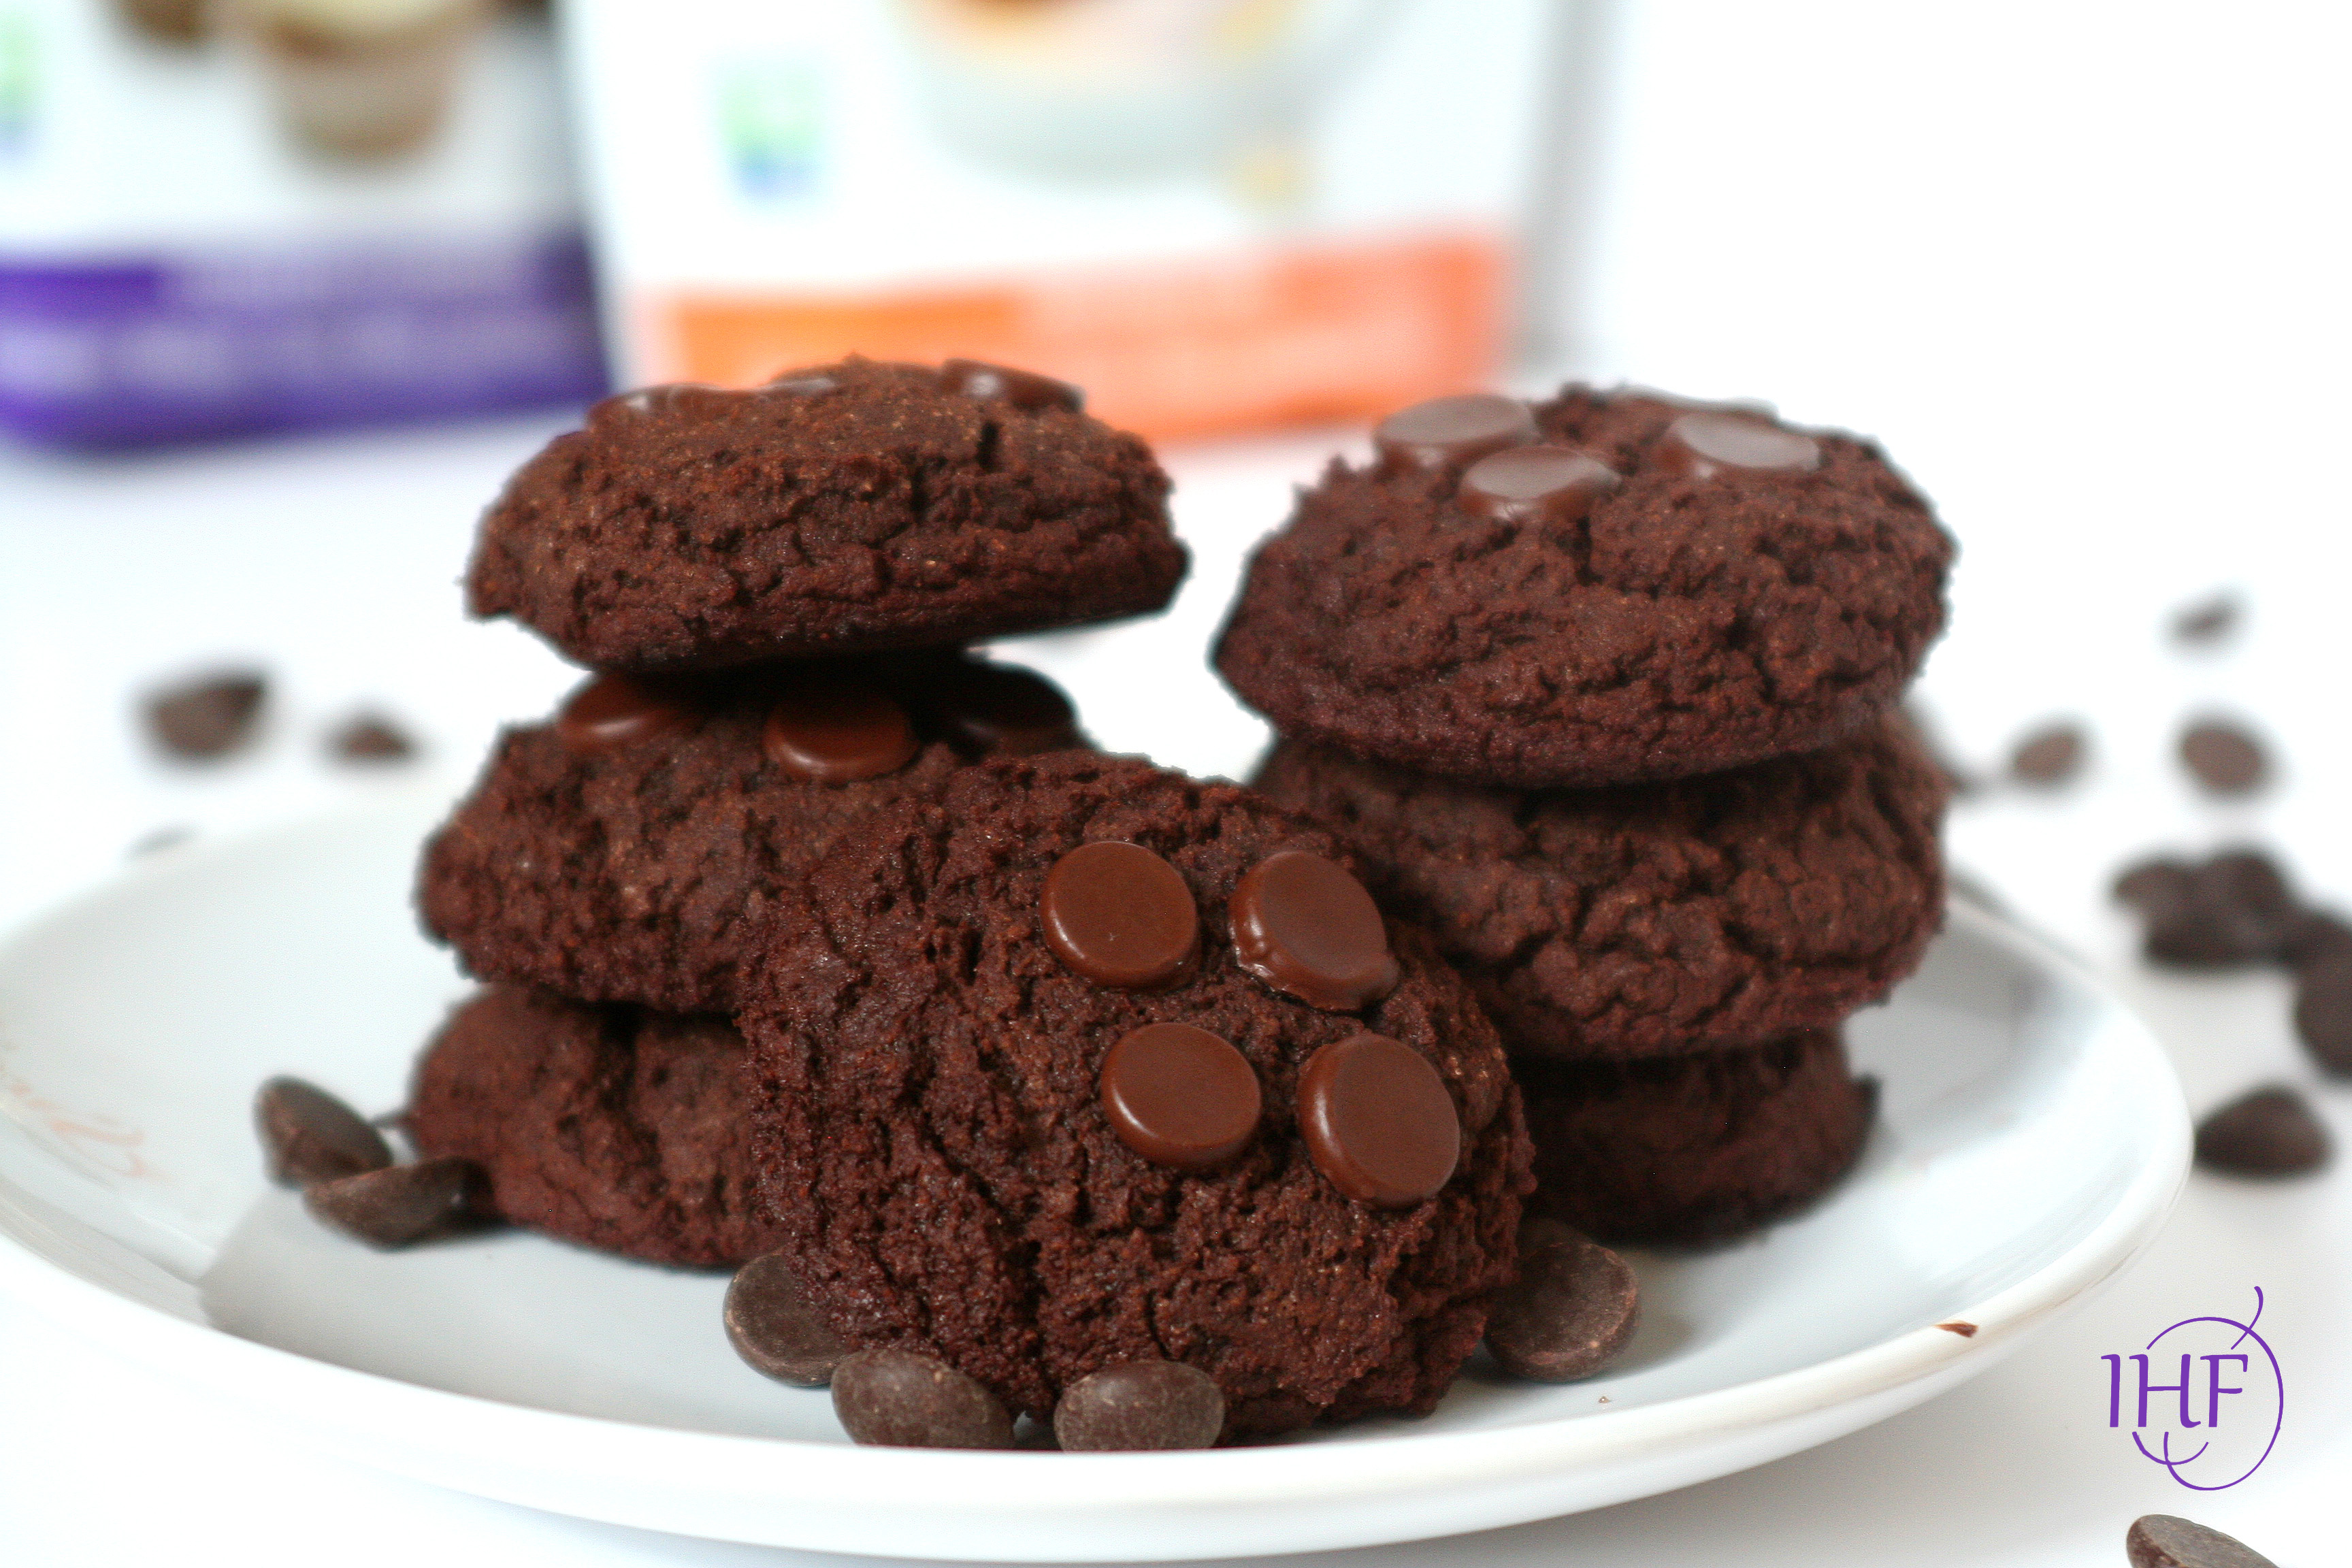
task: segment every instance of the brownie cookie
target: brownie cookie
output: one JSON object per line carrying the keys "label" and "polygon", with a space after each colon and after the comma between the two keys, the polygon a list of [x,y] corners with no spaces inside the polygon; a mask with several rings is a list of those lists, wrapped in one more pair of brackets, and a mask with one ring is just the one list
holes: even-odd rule
{"label": "brownie cookie", "polygon": [[609,398],[523,466],[484,517],[467,585],[473,615],[520,618],[574,661],[600,668],[647,671],[950,643],[1134,615],[1165,605],[1186,568],[1164,506],[1169,482],[1143,442],[1080,414],[1075,390],[1036,377],[951,361],[944,370],[851,358],[742,392],[683,384]]}
{"label": "brownie cookie", "polygon": [[[1085,743],[1059,691],[1031,671],[931,653],[873,662],[804,664],[698,679],[601,678],[580,689],[554,722],[509,730],[500,740],[475,789],[425,848],[418,900],[426,931],[456,947],[469,972],[481,979],[538,984],[584,1001],[629,1001],[676,1012],[729,1010],[740,956],[784,887],[848,825],[901,797],[935,795],[962,760]],[[798,715],[838,756],[815,756],[777,718],[790,707],[846,694],[867,704],[861,713]]]}
{"label": "brownie cookie", "polygon": [[1946,785],[1907,723],[1893,715],[1829,749],[1705,777],[1597,790],[1524,792],[1458,784],[1356,760],[1328,748],[1283,742],[1262,766],[1257,788],[1339,826],[1364,854],[1377,891],[1429,931],[1469,977],[1516,1056],[1571,1061],[1727,1048],[1836,1023],[1909,973],[1941,921],[1943,882],[1937,832]]}
{"label": "brownie cookie", "polygon": [[1254,561],[1213,658],[1227,681],[1283,733],[1433,773],[1513,786],[1594,785],[1701,773],[1822,747],[1854,731],[1895,700],[1944,623],[1943,584],[1954,546],[1920,499],[1871,444],[1832,432],[1797,432],[1751,414],[1701,408],[1648,395],[1572,387],[1529,409],[1500,398],[1451,399],[1405,411],[1381,427],[1382,462],[1363,469],[1335,461]]}
{"label": "brownie cookie", "polygon": [[1042,1419],[1077,1379],[1124,1361],[1176,1360],[1204,1371],[1223,1392],[1229,1439],[1379,1410],[1427,1411],[1479,1339],[1491,1291],[1510,1279],[1529,1151],[1499,1041],[1466,988],[1413,928],[1384,922],[1328,831],[1232,785],[1192,780],[1133,760],[1067,753],[966,769],[936,802],[905,804],[844,837],[803,884],[809,911],[751,978],[739,1018],[760,1076],[760,1166],[793,1269],[848,1342],[936,1355]]}
{"label": "brownie cookie", "polygon": [[1876,1103],[1876,1083],[1852,1078],[1837,1031],[1807,1030],[1770,1046],[1640,1062],[1518,1065],[1518,1076],[1537,1150],[1538,1206],[1600,1240],[1614,1243],[1695,1243],[1726,1240],[1789,1214],[1821,1195],[1849,1168],[1863,1146]]}
{"label": "brownie cookie", "polygon": [[422,1155],[467,1157],[487,1171],[493,1207],[505,1218],[562,1238],[657,1264],[732,1267],[772,1248],[774,1237],[754,1201],[749,1121],[750,1081],[740,1037],[723,1017],[669,1016],[625,1006],[590,1006],[516,986],[487,987],[457,1009],[417,1064],[405,1121]]}

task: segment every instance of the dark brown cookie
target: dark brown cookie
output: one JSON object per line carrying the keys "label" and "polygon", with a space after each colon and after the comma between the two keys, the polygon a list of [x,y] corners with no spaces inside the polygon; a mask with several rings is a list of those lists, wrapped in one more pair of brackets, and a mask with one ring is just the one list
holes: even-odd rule
{"label": "dark brown cookie", "polygon": [[505,1218],[559,1237],[659,1264],[731,1267],[772,1249],[774,1237],[754,1202],[749,1118],[751,1085],[740,1037],[723,1017],[669,1016],[625,1006],[592,1006],[518,987],[492,986],[457,1008],[417,1064],[405,1125],[421,1153],[469,1157],[488,1173],[491,1205]]}
{"label": "dark brown cookie", "polygon": [[1359,761],[1328,748],[1283,742],[1261,769],[1257,788],[1339,826],[1365,855],[1377,890],[1427,929],[1472,981],[1515,1054],[1570,1060],[1727,1048],[1839,1021],[1909,973],[1941,920],[1943,889],[1937,828],[1946,789],[1909,726],[1893,716],[1826,750],[1706,777],[1602,790],[1522,792],[1454,783]]}
{"label": "dark brown cookie", "polygon": [[[605,679],[583,689],[555,722],[510,730],[500,740],[474,790],[425,849],[418,900],[426,931],[456,947],[469,972],[486,980],[540,984],[580,1000],[635,1002],[675,1012],[729,1010],[741,951],[773,910],[775,896],[845,828],[884,804],[936,794],[961,759],[982,755],[987,743],[1034,746],[1080,740],[1056,689],[1029,672],[944,654],[878,661],[781,666],[726,678],[635,684],[636,705],[604,697],[632,683]],[[809,778],[805,745],[773,755],[769,722],[782,698],[841,684],[889,695],[908,716],[919,751],[903,765],[832,783]]]}
{"label": "dark brown cookie", "polygon": [[[811,913],[755,975],[740,1018],[761,1076],[761,1165],[793,1269],[850,1342],[937,1354],[1040,1419],[1079,1377],[1120,1363],[1160,1357],[1199,1367],[1228,1401],[1228,1436],[1262,1434],[1376,1410],[1425,1411],[1440,1397],[1483,1330],[1488,1292],[1509,1279],[1528,1149],[1498,1039],[1463,984],[1412,927],[1391,925],[1396,984],[1355,1013],[1322,1009],[1271,988],[1235,962],[1226,907],[1247,873],[1286,849],[1348,860],[1328,831],[1233,785],[1195,781],[1130,760],[1064,753],[965,770],[936,804],[906,805],[845,837],[805,883]],[[1437,1112],[1458,1126],[1459,1160],[1433,1198],[1383,1191],[1384,1207],[1349,1198],[1298,1131],[1301,1069],[1319,1050],[1371,1033],[1434,1068]],[[1137,844],[1174,868],[1198,907],[1198,964],[1149,986],[1087,977],[1119,940],[1087,907],[1068,909],[1067,956],[1047,939],[1041,910],[1049,874],[1067,853],[1103,839]],[[1106,1098],[1151,1121],[1156,1068],[1101,1081],[1111,1048],[1150,1025],[1186,1025],[1230,1044],[1258,1079],[1255,1131],[1213,1164],[1154,1157],[1158,1143],[1113,1121]],[[1423,1149],[1390,1147],[1351,1095],[1378,1095],[1377,1074],[1349,1080],[1323,1131],[1349,1167],[1409,1185]]]}
{"label": "dark brown cookie", "polygon": [[1610,1243],[1702,1243],[1728,1239],[1801,1208],[1826,1192],[1860,1153],[1875,1107],[1876,1084],[1851,1078],[1839,1033],[1815,1029],[1764,1047],[1638,1062],[1517,1065],[1537,1153],[1538,1206],[1595,1237]]}
{"label": "dark brown cookie", "polygon": [[680,385],[634,393],[599,404],[583,429],[559,437],[515,474],[485,517],[467,583],[476,616],[514,616],[583,665],[629,670],[723,667],[775,658],[928,646],[1118,617],[1163,606],[1183,574],[1187,557],[1169,529],[1166,478],[1143,443],[1052,400],[1003,395],[1003,385],[919,366],[854,360],[787,374],[749,392]]}
{"label": "dark brown cookie", "polygon": [[1256,557],[1213,657],[1226,680],[1285,734],[1433,773],[1513,786],[1591,785],[1701,773],[1820,747],[1860,729],[1898,695],[1944,623],[1943,584],[1954,546],[1916,495],[1872,445],[1848,437],[1748,424],[1767,447],[1802,442],[1813,467],[1746,468],[1691,461],[1672,428],[1692,407],[1653,395],[1570,387],[1534,410],[1542,442],[1597,458],[1622,479],[1555,512],[1494,500],[1477,488],[1486,464],[1331,468]]}

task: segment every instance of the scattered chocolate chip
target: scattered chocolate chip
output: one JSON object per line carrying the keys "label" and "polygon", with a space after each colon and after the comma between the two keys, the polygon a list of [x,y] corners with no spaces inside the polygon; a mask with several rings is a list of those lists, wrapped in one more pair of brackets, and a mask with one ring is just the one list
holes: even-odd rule
{"label": "scattered chocolate chip", "polygon": [[2232,595],[2221,594],[2200,603],[2185,607],[2175,616],[2172,625],[2172,635],[2175,641],[2184,645],[2204,645],[2221,641],[2235,631],[2241,620],[2243,607]]}
{"label": "scattered chocolate chip", "polygon": [[834,1372],[831,1387],[835,1415],[854,1442],[867,1445],[961,1448],[1004,1448],[1013,1445],[1013,1421],[1003,1405],[983,1384],[932,1357],[900,1349],[859,1350],[841,1359]]}
{"label": "scattered chocolate chip", "polygon": [[412,758],[417,750],[415,742],[405,732],[383,716],[370,712],[358,713],[330,734],[327,744],[331,755],[345,762],[368,764],[399,763]]}
{"label": "scattered chocolate chip", "polygon": [[693,706],[682,694],[661,684],[625,675],[611,673],[597,675],[572,693],[559,710],[553,726],[563,746],[579,754],[622,748],[689,728],[697,717]]}
{"label": "scattered chocolate chip", "polygon": [[915,757],[920,747],[905,710],[884,693],[857,682],[816,679],[781,697],[771,709],[761,737],[767,759],[792,776],[818,783],[847,782],[881,776],[897,771]]}
{"label": "scattered chocolate chip", "polygon": [[1435,1067],[1411,1047],[1388,1037],[1365,1032],[1320,1047],[1308,1060],[1298,1078],[1298,1122],[1310,1156],[1332,1184],[1349,1198],[1377,1207],[1408,1207],[1435,1194],[1449,1180],[1458,1162],[1461,1134],[1458,1114]]}
{"label": "scattered chocolate chip", "polygon": [[1401,973],[1390,949],[1384,921],[1370,894],[1357,879],[1333,861],[1301,851],[1281,851],[1258,863],[1240,880],[1228,907],[1236,959],[1242,967],[1275,989],[1328,1011],[1356,1011],[1389,994]]}
{"label": "scattered chocolate chip", "polygon": [[1572,524],[1585,520],[1597,500],[1620,487],[1622,477],[1597,459],[1564,446],[1535,445],[1505,449],[1477,459],[1465,472],[1457,493],[1457,503],[1472,514],[1516,523]]}
{"label": "scattered chocolate chip", "polygon": [[2259,851],[2239,850],[2221,853],[2198,864],[2157,859],[2126,869],[2115,885],[2116,897],[2137,907],[2145,921],[2144,952],[2153,962],[2193,968],[2224,967],[2274,961],[2303,920],[2295,897],[2274,864]]}
{"label": "scattered chocolate chip", "polygon": [[1099,1092],[1106,1115],[1121,1142],[1148,1162],[1183,1170],[1202,1170],[1220,1164],[1246,1146],[1255,1133],[1261,1111],[1261,1090],[1255,1072],[1238,1049],[1219,1036],[1186,1024],[1147,1025],[1124,1036],[1107,1054],[1099,1076]]}
{"label": "scattered chocolate chip", "polygon": [[1473,394],[1427,400],[1387,416],[1375,429],[1374,441],[1383,468],[1391,472],[1435,469],[1468,465],[1489,454],[1537,441],[1539,434],[1531,407],[1519,400],[1489,394]]}
{"label": "scattered chocolate chip", "polygon": [[964,359],[950,359],[941,366],[941,383],[949,391],[976,398],[1000,400],[1025,412],[1055,407],[1075,413],[1083,409],[1083,393],[1076,386],[1031,372]]}
{"label": "scattered chocolate chip", "polygon": [[1618,1254],[1560,1225],[1557,1232],[1523,1230],[1519,1279],[1495,1297],[1486,1333],[1486,1347],[1504,1370],[1514,1375],[1539,1382],[1568,1382],[1592,1374],[1614,1361],[1630,1342],[1638,1322],[1638,1280]]}
{"label": "scattered chocolate chip", "polygon": [[2154,1514],[2141,1517],[2128,1528],[2126,1543],[2130,1568],[2277,1568],[2271,1560],[2249,1548],[2236,1539],[2205,1526],[2174,1516]]}
{"label": "scattered chocolate chip", "polygon": [[781,1253],[772,1253],[745,1263],[733,1276],[725,1298],[724,1322],[730,1342],[746,1363],[770,1378],[804,1387],[824,1386],[849,1349],[813,1304]]}
{"label": "scattered chocolate chip", "polygon": [[1131,1451],[1212,1447],[1223,1427],[1225,1411],[1223,1395],[1213,1380],[1195,1367],[1178,1362],[1150,1359],[1108,1367],[1081,1378],[1065,1389],[1053,1412],[1053,1431],[1064,1451]]}
{"label": "scattered chocolate chip", "polygon": [[2178,747],[2181,762],[2206,793],[2221,795],[2242,795],[2258,791],[2268,779],[2268,763],[2263,749],[2249,733],[2227,721],[2210,719],[2195,722],[2183,731]]}
{"label": "scattered chocolate chip", "polygon": [[287,1185],[307,1185],[382,1169],[393,1163],[392,1150],[375,1128],[339,1099],[291,1076],[268,1079],[257,1095],[254,1110],[271,1179]]}
{"label": "scattered chocolate chip", "polygon": [[1979,1331],[1978,1324],[1966,1321],[1951,1321],[1933,1325],[1938,1330],[1949,1332],[1962,1338],[1972,1338]]}
{"label": "scattered chocolate chip", "polygon": [[228,755],[251,742],[267,690],[266,678],[257,671],[230,670],[218,672],[152,693],[146,700],[146,714],[152,735],[163,750],[186,760],[211,760]]}
{"label": "scattered chocolate chip", "polygon": [[1654,449],[1654,459],[1661,468],[1704,481],[1730,470],[1807,471],[1820,467],[1821,452],[1818,443],[1800,432],[1788,430],[1757,416],[1727,411],[1704,410],[1683,415],[1670,425]]}
{"label": "scattered chocolate chip", "polygon": [[2068,721],[2047,725],[2028,734],[2018,742],[2011,756],[2011,774],[2021,782],[2040,785],[2053,785],[2069,781],[2079,773],[2087,752],[2086,737],[2080,727]]}
{"label": "scattered chocolate chip", "polygon": [[1071,703],[1059,688],[1041,675],[1026,669],[960,659],[936,670],[919,694],[910,694],[925,714],[961,752],[982,756],[1024,756],[1085,746]]}
{"label": "scattered chocolate chip", "polygon": [[2352,963],[2352,928],[2337,917],[2322,910],[2305,910],[2290,924],[2281,948],[2281,956],[2290,965],[2299,969],[2309,965],[2339,963]]}
{"label": "scattered chocolate chip", "polygon": [[2331,1140],[2303,1095],[2289,1087],[2273,1086],[2254,1090],[2208,1115],[2196,1129],[2197,1163],[2210,1169],[2240,1175],[2284,1176],[2303,1174],[2322,1168],[2329,1159]]}
{"label": "scattered chocolate chip", "polygon": [[1048,872],[1041,900],[1041,918],[1048,947],[1074,972],[1097,984],[1121,989],[1159,989],[1180,984],[1195,973],[1198,957],[1198,910],[1192,890],[1173,866],[1144,847],[1118,841],[1097,841],[1064,854]]}
{"label": "scattered chocolate chip", "polygon": [[386,1248],[405,1245],[449,1228],[461,1221],[472,1207],[471,1194],[485,1180],[479,1166],[462,1156],[443,1156],[314,1183],[305,1189],[304,1204],[314,1216],[371,1245]]}
{"label": "scattered chocolate chip", "polygon": [[2294,1028],[2306,1051],[2323,1069],[2335,1076],[2352,1076],[2352,957],[2332,954],[2300,964],[2296,972],[2296,993],[2293,1012]]}

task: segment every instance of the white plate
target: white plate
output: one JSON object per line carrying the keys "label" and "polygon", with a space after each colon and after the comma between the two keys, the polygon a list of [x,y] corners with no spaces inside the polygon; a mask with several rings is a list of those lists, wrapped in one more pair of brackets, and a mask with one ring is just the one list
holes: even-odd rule
{"label": "white plate", "polygon": [[1963,905],[1918,975],[1852,1027],[1856,1058],[1885,1082],[1881,1118],[1860,1167],[1825,1205],[1745,1246],[1700,1256],[1639,1255],[1645,1324],[1628,1358],[1598,1380],[1557,1388],[1507,1384],[1472,1369],[1428,1420],[1371,1422],[1271,1447],[1153,1456],[861,1449],[843,1440],[824,1394],[771,1384],[735,1361],[719,1331],[720,1278],[644,1268],[519,1233],[383,1256],[321,1231],[262,1178],[247,1105],[262,1078],[292,1070],[373,1111],[400,1103],[407,1063],[463,983],[415,931],[406,902],[415,847],[444,799],[423,790],[366,812],[219,846],[172,850],[15,935],[0,966],[0,1288],[120,1354],[273,1414],[332,1450],[414,1477],[561,1512],[709,1537],[836,1551],[970,1560],[1162,1560],[1338,1548],[1493,1527],[1648,1495],[1767,1461],[1875,1422],[1976,1373],[2121,1269],[2158,1230],[2187,1169],[2188,1125],[2173,1075],[2147,1031],[2069,963]]}

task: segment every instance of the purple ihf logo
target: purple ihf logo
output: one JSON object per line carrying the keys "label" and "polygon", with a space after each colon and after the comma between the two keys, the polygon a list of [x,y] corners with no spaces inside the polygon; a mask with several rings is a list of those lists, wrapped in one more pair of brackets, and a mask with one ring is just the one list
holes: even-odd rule
{"label": "purple ihf logo", "polygon": [[2274,1352],[2254,1327],[2263,1311],[2263,1292],[2256,1287],[2254,1312],[2246,1321],[2216,1315],[2186,1319],[2160,1331],[2138,1352],[2104,1355],[2108,1375],[2108,1426],[2129,1429],[2139,1454],[2166,1468],[2181,1486],[2202,1491],[2221,1490],[2246,1479],[2267,1458],[2280,1433],[2284,1399],[2283,1379]]}

